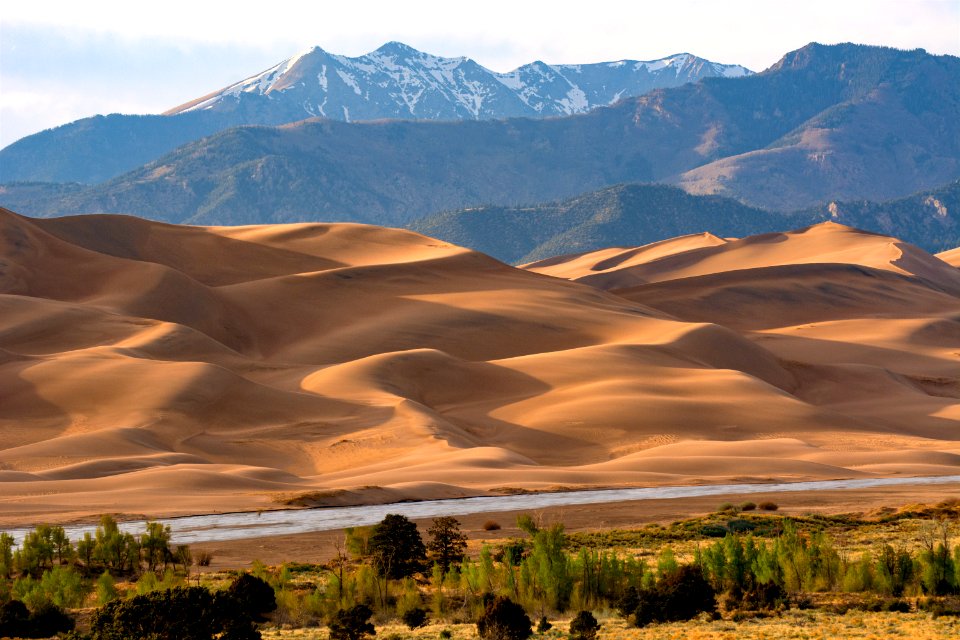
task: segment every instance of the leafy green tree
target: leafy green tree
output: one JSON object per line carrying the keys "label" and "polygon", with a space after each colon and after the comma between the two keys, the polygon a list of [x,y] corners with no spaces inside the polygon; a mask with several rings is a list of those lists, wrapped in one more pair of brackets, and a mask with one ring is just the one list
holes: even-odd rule
{"label": "leafy green tree", "polygon": [[427,546],[432,558],[441,568],[442,573],[446,574],[452,565],[458,564],[462,561],[467,545],[467,537],[460,529],[460,522],[455,518],[448,516],[434,518],[432,526],[427,530],[431,538]]}
{"label": "leafy green tree", "polygon": [[165,568],[172,555],[169,549],[171,534],[170,526],[151,521],[146,523],[146,531],[140,536],[139,543],[140,549],[149,570],[154,571],[161,565]]}
{"label": "leafy green tree", "polygon": [[876,567],[875,571],[877,586],[883,593],[897,597],[902,596],[904,591],[914,574],[913,560],[909,552],[903,548],[896,550],[888,544],[881,547],[876,556]]}
{"label": "leafy green tree", "polygon": [[345,545],[346,549],[354,559],[363,559],[368,557],[371,553],[370,546],[370,542],[375,530],[375,526],[360,526],[356,527],[348,527],[344,530],[345,534]]}
{"label": "leafy green tree", "polygon": [[568,606],[573,589],[573,577],[570,572],[569,560],[565,551],[566,538],[562,523],[557,523],[547,528],[541,528],[535,525],[529,516],[521,516],[518,520],[518,525],[525,531],[532,535],[532,549],[529,555],[523,559],[520,569],[520,591],[528,605],[532,602],[539,602],[559,611],[564,611]]}
{"label": "leafy green tree", "polygon": [[415,524],[403,515],[389,514],[376,527],[368,545],[376,568],[381,576],[394,579],[404,578],[423,570],[426,559],[426,549]]}
{"label": "leafy green tree", "polygon": [[53,528],[46,524],[37,526],[33,531],[26,534],[19,550],[14,553],[14,563],[19,571],[36,576],[40,575],[43,569],[52,565],[54,555]]}
{"label": "leafy green tree", "polygon": [[119,572],[129,571],[134,572],[139,571],[141,547],[140,539],[132,533],[121,532],[118,523],[109,515],[102,515],[100,524],[95,532],[92,556],[94,560],[104,566]]}
{"label": "leafy green tree", "polygon": [[85,567],[91,567],[93,563],[96,546],[96,542],[89,532],[85,532],[82,538],[77,543],[76,548],[78,558],[83,561]]}
{"label": "leafy green tree", "polygon": [[14,569],[14,558],[13,553],[14,543],[14,539],[9,533],[0,533],[0,578],[9,579]]}
{"label": "leafy green tree", "polygon": [[70,540],[62,526],[56,526],[51,528],[51,542],[53,550],[59,564],[63,564],[71,560],[74,555],[74,549]]}

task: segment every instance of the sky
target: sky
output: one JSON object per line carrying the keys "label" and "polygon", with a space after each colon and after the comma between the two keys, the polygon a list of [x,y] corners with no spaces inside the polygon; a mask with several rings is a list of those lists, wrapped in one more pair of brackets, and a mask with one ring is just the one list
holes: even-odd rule
{"label": "sky", "polygon": [[804,0],[798,3],[773,0],[592,0],[573,3],[490,0],[475,2],[408,0],[349,2],[274,2],[170,0],[154,3],[106,0],[5,2],[0,7],[0,148],[38,131],[99,113],[158,113],[257,73],[315,44],[333,53],[358,57],[394,39],[432,54],[453,57],[466,56],[493,70],[507,71],[537,59],[550,63],[586,63],[625,59],[650,60],[685,51],[717,62],[741,64],[758,72],[776,62],[783,54],[815,40],[825,44],[848,42],[926,49],[929,53],[960,55],[960,0]]}

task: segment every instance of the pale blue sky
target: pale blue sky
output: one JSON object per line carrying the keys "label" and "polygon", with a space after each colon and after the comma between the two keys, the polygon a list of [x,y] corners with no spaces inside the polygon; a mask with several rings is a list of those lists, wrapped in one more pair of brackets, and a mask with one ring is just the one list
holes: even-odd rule
{"label": "pale blue sky", "polygon": [[0,8],[0,147],[37,131],[97,113],[157,113],[262,70],[308,46],[318,45],[332,52],[359,56],[392,39],[438,55],[468,57],[501,72],[537,59],[555,63],[592,62],[622,59],[651,59],[685,51],[720,62],[742,64],[758,71],[766,68],[785,53],[812,41],[831,43],[848,41],[911,48],[923,47],[932,53],[960,55],[960,0],[805,0],[797,3],[766,0],[665,0],[656,2],[593,0],[578,3],[487,0],[482,2],[428,1],[304,2],[206,2],[170,0],[160,3],[96,0],[62,2],[35,0],[4,3]]}

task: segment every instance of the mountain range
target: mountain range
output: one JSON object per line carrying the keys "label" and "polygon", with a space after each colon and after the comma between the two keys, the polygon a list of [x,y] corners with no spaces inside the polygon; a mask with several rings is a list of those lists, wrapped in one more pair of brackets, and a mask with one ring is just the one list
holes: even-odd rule
{"label": "mountain range", "polygon": [[783,212],[826,205],[832,201],[895,199],[943,185],[960,178],[960,58],[879,47],[812,44],[791,53],[762,73],[737,78],[707,77],[695,83],[660,89],[579,115],[541,119],[343,122],[320,118],[275,127],[257,126],[235,127],[193,142],[121,176],[90,186],[7,184],[0,202],[30,215],[107,212],[124,212],[177,223],[222,224],[339,220],[401,225],[434,212],[483,205],[510,206],[562,199],[623,182],[664,182],[680,185],[688,191],[729,196],[754,207]]}
{"label": "mountain range", "polygon": [[697,196],[667,185],[617,185],[556,202],[516,207],[482,206],[438,213],[413,221],[408,227],[423,234],[481,251],[511,264],[525,263],[560,255],[578,253],[616,246],[648,244],[678,236],[708,232],[721,237],[737,237],[830,221],[891,235],[905,237],[932,253],[960,246],[960,180],[939,188],[918,193],[905,198],[883,202],[855,201],[833,201],[825,205],[786,213],[766,211],[720,196]]}
{"label": "mountain range", "polygon": [[399,42],[389,42],[375,51],[355,58],[331,54],[316,46],[261,73],[165,112],[168,116],[193,111],[240,112],[247,122],[263,122],[280,117],[290,122],[316,116],[340,120],[413,119],[446,120],[560,116],[587,112],[595,107],[612,104],[625,97],[638,96],[657,88],[683,85],[707,77],[741,77],[752,73],[742,66],[719,64],[685,53],[651,61],[624,60],[591,64],[550,65],[538,60],[507,73],[496,73],[467,58],[444,58],[422,52]]}
{"label": "mountain range", "polygon": [[391,42],[370,53],[354,58],[332,54],[316,46],[246,79],[172,109],[159,116],[127,116],[117,114],[87,118],[27,137],[0,150],[0,181],[101,182],[142,165],[186,143],[238,125],[279,125],[317,116],[342,121],[394,119],[446,120],[560,116],[581,113],[659,88],[676,86],[708,77],[740,77],[752,73],[742,66],[716,63],[685,53],[651,61],[624,60],[591,64],[551,65],[538,61],[505,73],[496,73],[467,58],[444,58],[425,53],[399,42]]}

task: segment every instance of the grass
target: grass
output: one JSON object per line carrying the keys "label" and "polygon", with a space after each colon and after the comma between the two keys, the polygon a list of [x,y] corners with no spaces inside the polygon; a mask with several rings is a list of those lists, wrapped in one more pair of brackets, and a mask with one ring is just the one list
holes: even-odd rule
{"label": "grass", "polygon": [[[960,500],[950,499],[935,505],[909,505],[899,509],[883,509],[867,514],[835,514],[781,515],[776,513],[752,511],[744,512],[719,511],[709,515],[677,521],[667,525],[651,524],[635,529],[568,533],[569,548],[575,551],[581,547],[600,549],[616,549],[646,556],[655,555],[663,545],[670,545],[682,558],[692,554],[698,544],[721,538],[729,532],[750,533],[759,537],[774,537],[780,533],[785,519],[790,519],[801,532],[825,532],[848,552],[857,553],[876,549],[878,545],[888,543],[895,547],[903,546],[914,552],[920,544],[921,530],[935,518],[960,519]],[[957,544],[957,539],[952,537],[951,544]]]}
{"label": "grass", "polygon": [[[929,613],[848,612],[843,615],[821,611],[803,611],[791,610],[778,617],[754,618],[737,623],[725,620],[711,621],[703,620],[655,625],[641,629],[629,626],[624,620],[612,615],[598,616],[601,627],[598,638],[605,640],[753,640],[847,638],[869,640],[886,640],[899,637],[911,640],[939,640],[952,637],[960,637],[960,618],[941,617],[934,619]],[[432,624],[412,632],[402,625],[387,625],[377,628],[377,639],[391,638],[409,640],[438,639],[443,629],[450,629],[452,640],[474,640],[478,638],[474,624]],[[305,629],[263,629],[264,640],[327,640],[329,634],[325,628]],[[566,639],[569,619],[551,621],[555,627],[545,634],[534,634],[531,638]]]}

